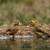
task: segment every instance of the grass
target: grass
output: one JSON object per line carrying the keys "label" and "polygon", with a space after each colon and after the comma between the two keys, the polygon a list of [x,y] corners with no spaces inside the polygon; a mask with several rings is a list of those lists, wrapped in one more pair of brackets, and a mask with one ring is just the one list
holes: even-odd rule
{"label": "grass", "polygon": [[[35,13],[35,15],[30,15],[30,14],[27,14],[26,16],[25,12],[22,9],[20,9],[20,6],[22,6],[23,7],[23,5],[25,5],[25,4],[29,6],[29,5],[33,6],[33,3],[34,1],[33,0],[0,0],[0,25],[3,25],[3,24],[7,23],[7,24],[10,23],[11,24],[14,20],[19,20],[23,25],[28,25],[30,21],[34,18],[40,21],[41,22],[43,23],[43,22],[47,24],[50,24],[50,18],[47,17],[46,15],[45,16],[41,16],[41,15],[40,16],[36,16],[36,15],[39,15]],[[32,10],[32,11],[34,11]],[[18,9],[19,9],[19,10]],[[18,11],[17,11],[18,10]],[[40,13],[40,12],[39,12]]]}

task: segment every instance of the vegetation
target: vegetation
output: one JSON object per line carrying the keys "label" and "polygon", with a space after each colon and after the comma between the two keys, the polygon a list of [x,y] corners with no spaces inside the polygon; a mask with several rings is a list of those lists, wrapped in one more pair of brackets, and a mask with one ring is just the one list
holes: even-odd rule
{"label": "vegetation", "polygon": [[[35,50],[47,50],[48,49],[49,50],[50,48],[50,46],[47,45],[50,45],[48,42],[50,42],[50,40],[48,40],[50,37],[50,27],[49,29],[48,24],[50,24],[50,1],[48,0],[43,0],[45,1],[41,0],[36,1],[38,0],[0,0],[0,26],[2,26],[3,28],[4,25],[9,27],[4,27],[7,29],[2,28],[0,31],[0,35],[2,32],[3,36],[4,34],[8,35],[12,35],[12,40],[14,41],[15,36],[16,34],[19,35],[33,35],[34,39],[35,38],[34,42],[31,43],[34,43],[30,45],[32,45],[32,47],[28,45],[30,44],[23,44],[21,47],[21,48],[26,50],[26,49],[30,50],[28,49],[34,50],[33,46],[34,47],[37,49]],[[17,42],[15,42],[15,43],[10,42],[12,43],[9,42],[8,41],[8,46],[4,47],[6,45],[4,44],[5,42],[2,43],[5,45],[1,46],[0,45],[0,49],[3,50],[11,50],[11,49],[12,48],[12,50],[14,50],[14,49],[13,46],[14,47],[15,44],[16,47],[16,43],[21,45],[19,41],[18,40],[18,43]],[[35,44],[36,45],[38,46],[36,48]],[[22,25],[19,24],[20,22],[21,24]],[[23,43],[22,40],[21,42]],[[13,44],[14,45],[10,45],[12,44]]]}
{"label": "vegetation", "polygon": [[[49,12],[48,11],[50,11],[50,9],[49,8],[50,6],[49,6],[50,4],[47,4],[48,5],[48,7],[46,8],[46,6],[44,4],[47,2],[45,1],[45,3],[44,3],[44,1],[39,1],[37,2],[37,0],[36,1],[35,0],[0,0],[0,26],[4,26],[4,25],[11,25],[12,26],[13,24],[12,23],[22,23],[22,25],[25,25],[25,26],[30,26],[30,25],[33,25],[32,27],[35,27],[36,28],[36,27],[39,28],[41,26],[43,31],[43,24],[50,24],[50,17],[49,16],[50,16]],[[35,22],[31,23],[32,20]],[[46,31],[46,28],[44,28],[45,29],[44,31]],[[37,32],[41,34],[40,32],[38,32],[38,31],[36,32],[37,33]],[[40,7],[42,7],[40,8]],[[36,24],[34,25],[34,24]],[[49,2],[49,1],[48,1]],[[44,6],[43,6],[44,5]],[[41,25],[42,24],[42,25]],[[45,25],[44,25],[45,26]],[[13,30],[13,29],[12,29]],[[12,31],[11,31],[12,32]]]}
{"label": "vegetation", "polygon": [[[36,1],[33,0],[0,0],[0,18],[1,20],[0,20],[0,25],[4,25],[4,24],[10,24],[14,22],[14,20],[19,20],[21,23],[25,25],[28,25],[30,21],[34,18],[40,21],[40,22],[42,22],[42,23],[44,22],[45,23],[49,24],[50,22],[49,21],[50,21],[50,17],[47,16],[48,14],[46,15],[47,11],[42,12],[43,10],[40,9],[40,11],[38,9],[39,6],[38,6],[37,9],[34,7],[35,6],[35,3]],[[47,10],[50,10],[48,6],[48,9]],[[21,8],[21,9],[20,9]],[[45,8],[46,9],[46,8]],[[37,10],[38,10],[38,11]],[[40,11],[41,11],[41,12]],[[44,14],[44,15],[43,15]]]}

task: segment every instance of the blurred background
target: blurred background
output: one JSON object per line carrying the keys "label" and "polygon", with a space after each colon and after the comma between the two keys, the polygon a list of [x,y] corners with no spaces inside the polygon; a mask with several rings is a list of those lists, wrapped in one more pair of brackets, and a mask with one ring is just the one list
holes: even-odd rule
{"label": "blurred background", "polygon": [[18,21],[22,23],[24,25],[28,25],[30,21],[30,20],[34,19],[33,18],[38,20],[39,21],[43,23],[49,24],[50,22],[50,0],[0,0],[0,26],[5,25],[12,24],[14,22]]}

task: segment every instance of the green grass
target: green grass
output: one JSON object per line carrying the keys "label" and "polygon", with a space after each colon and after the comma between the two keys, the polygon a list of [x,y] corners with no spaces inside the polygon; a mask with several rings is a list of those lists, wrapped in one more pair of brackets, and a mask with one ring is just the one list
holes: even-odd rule
{"label": "green grass", "polygon": [[[2,25],[6,23],[10,23],[11,24],[14,20],[18,20],[24,25],[28,25],[30,21],[34,18],[38,20],[43,23],[49,24],[50,22],[50,17],[49,19],[46,15],[44,16],[40,16],[42,15],[39,16],[35,16],[37,15],[36,13],[34,17],[34,15],[27,14],[27,15],[24,13],[25,12],[20,9],[21,4],[23,7],[23,4],[30,5],[34,5],[32,4],[33,2],[32,1],[34,0],[0,0],[0,25]],[[18,13],[17,11],[17,7],[19,9]],[[20,6],[18,7],[16,6]],[[32,9],[32,11],[33,11],[33,10]],[[21,11],[23,12],[20,12]],[[39,13],[40,13],[40,12],[39,11]]]}

